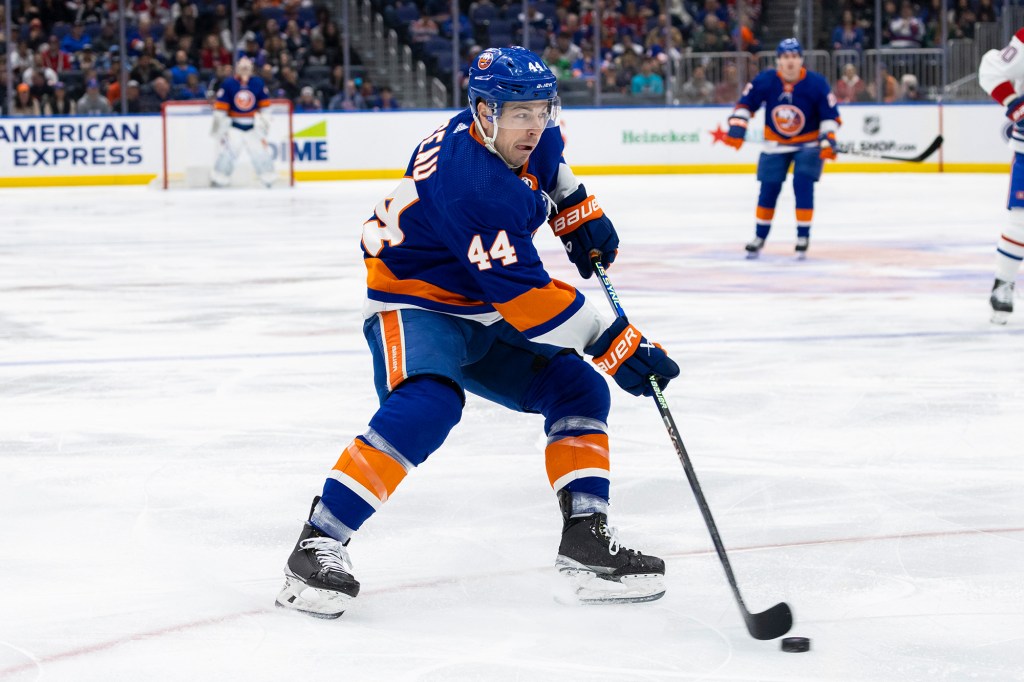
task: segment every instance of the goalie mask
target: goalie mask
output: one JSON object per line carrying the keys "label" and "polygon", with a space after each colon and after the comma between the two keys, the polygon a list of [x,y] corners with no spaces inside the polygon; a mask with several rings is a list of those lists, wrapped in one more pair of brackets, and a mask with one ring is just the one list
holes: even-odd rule
{"label": "goalie mask", "polygon": [[[538,56],[523,47],[514,46],[503,48],[490,48],[480,53],[471,66],[469,74],[468,91],[469,104],[479,131],[488,149],[497,155],[493,145],[499,127],[514,129],[548,128],[557,126],[560,109],[556,77]],[[493,125],[493,136],[487,136],[480,123],[477,104],[482,101],[490,111],[485,120]],[[525,107],[507,105],[528,103],[543,105]]]}

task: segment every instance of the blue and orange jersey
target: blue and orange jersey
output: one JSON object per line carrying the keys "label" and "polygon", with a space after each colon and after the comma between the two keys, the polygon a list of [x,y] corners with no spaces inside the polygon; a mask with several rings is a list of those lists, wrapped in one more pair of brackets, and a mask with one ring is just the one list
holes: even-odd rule
{"label": "blue and orange jersey", "polygon": [[[747,84],[733,114],[749,119],[763,104],[766,112],[765,137],[766,142],[787,145],[799,145],[817,141],[821,132],[835,132],[841,123],[836,99],[824,77],[814,72],[802,68],[798,79],[793,83],[786,82],[776,70],[765,70]],[[770,153],[772,144],[765,150]]]}
{"label": "blue and orange jersey", "polygon": [[257,111],[270,105],[270,101],[266,88],[261,78],[252,75],[244,83],[233,77],[226,78],[216,96],[215,109],[226,112],[234,125],[241,128],[250,128],[253,124],[253,118]]}
{"label": "blue and orange jersey", "polygon": [[472,319],[488,325],[502,318],[534,341],[582,351],[608,326],[579,290],[549,277],[533,244],[533,233],[547,221],[551,204],[575,190],[578,185],[562,158],[563,145],[559,127],[545,129],[525,166],[514,171],[484,146],[468,109],[453,117],[421,142],[413,152],[402,181],[377,207],[363,227],[362,246],[367,273],[366,317],[397,308],[419,308]]}

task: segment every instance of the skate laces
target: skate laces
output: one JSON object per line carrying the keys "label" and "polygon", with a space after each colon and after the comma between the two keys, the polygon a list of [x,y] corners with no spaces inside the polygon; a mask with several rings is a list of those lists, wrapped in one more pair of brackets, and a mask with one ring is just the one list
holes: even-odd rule
{"label": "skate laces", "polygon": [[299,545],[302,550],[313,550],[320,564],[328,569],[352,573],[352,564],[346,548],[338,541],[328,537],[312,537],[302,541]]}
{"label": "skate laces", "polygon": [[[619,550],[623,548],[618,538],[618,532],[617,528],[609,526],[603,519],[599,523],[598,532],[602,534],[608,541],[609,545],[608,548],[609,554],[614,555],[618,554]],[[627,553],[631,550],[626,549]]]}

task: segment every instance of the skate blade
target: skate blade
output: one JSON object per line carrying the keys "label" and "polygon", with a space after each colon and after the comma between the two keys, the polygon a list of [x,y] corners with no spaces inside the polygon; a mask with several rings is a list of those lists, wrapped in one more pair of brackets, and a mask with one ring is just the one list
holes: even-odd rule
{"label": "skate blade", "polygon": [[807,256],[806,252],[797,252],[795,258],[796,260],[801,261],[806,260]]}
{"label": "skate blade", "polygon": [[759,251],[748,251],[746,254],[746,259],[751,260],[758,259],[759,255]]}
{"label": "skate blade", "polygon": [[339,618],[345,611],[354,598],[342,592],[311,587],[293,575],[286,575],[286,582],[275,602],[276,607],[295,610],[317,618],[330,619]]}
{"label": "skate blade", "polygon": [[993,311],[990,320],[992,324],[1002,325],[1006,325],[1008,323],[1011,313],[1007,311]]}
{"label": "skate blade", "polygon": [[593,571],[559,564],[558,571],[568,584],[568,594],[556,595],[556,601],[565,604],[597,605],[650,602],[661,598],[665,593],[664,578],[663,574],[641,574],[612,578],[598,574]]}

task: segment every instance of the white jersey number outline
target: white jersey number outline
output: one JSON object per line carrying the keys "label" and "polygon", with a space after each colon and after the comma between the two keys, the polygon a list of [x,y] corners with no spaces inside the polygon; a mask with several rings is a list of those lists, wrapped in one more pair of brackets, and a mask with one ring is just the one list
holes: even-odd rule
{"label": "white jersey number outline", "polygon": [[363,224],[362,242],[365,249],[370,256],[377,257],[384,246],[385,241],[391,246],[397,246],[404,241],[404,233],[399,226],[401,213],[419,200],[418,194],[415,183],[411,178],[407,177],[402,179],[390,196],[384,198],[375,208],[374,217]]}

